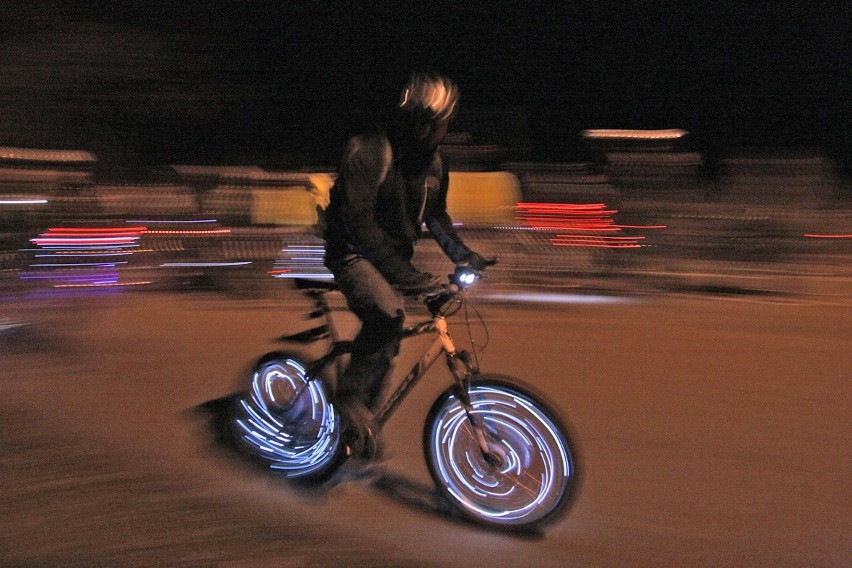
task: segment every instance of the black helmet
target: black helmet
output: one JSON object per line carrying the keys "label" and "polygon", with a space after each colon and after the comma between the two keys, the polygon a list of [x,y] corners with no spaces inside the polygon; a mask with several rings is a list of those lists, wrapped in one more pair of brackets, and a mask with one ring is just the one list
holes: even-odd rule
{"label": "black helmet", "polygon": [[446,77],[433,74],[419,73],[412,75],[403,89],[400,100],[397,106],[398,110],[412,118],[413,122],[421,124],[447,121],[455,114],[459,97],[459,91],[456,85]]}

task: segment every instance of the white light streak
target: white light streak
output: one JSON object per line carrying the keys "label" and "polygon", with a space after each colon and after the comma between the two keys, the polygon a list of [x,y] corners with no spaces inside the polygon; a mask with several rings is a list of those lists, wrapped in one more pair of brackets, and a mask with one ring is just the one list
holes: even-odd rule
{"label": "white light streak", "polygon": [[490,300],[536,303],[567,304],[621,304],[637,302],[637,299],[618,296],[612,296],[577,294],[532,293],[531,293],[504,293],[500,294],[492,294],[484,295],[483,298]]}
{"label": "white light streak", "polygon": [[0,205],[24,205],[43,204],[47,204],[49,200],[43,199],[24,199],[16,200],[4,199],[0,199]]}
{"label": "white light streak", "polygon": [[241,261],[239,262],[184,262],[164,263],[159,266],[161,267],[219,267],[238,266],[251,264],[251,261]]}

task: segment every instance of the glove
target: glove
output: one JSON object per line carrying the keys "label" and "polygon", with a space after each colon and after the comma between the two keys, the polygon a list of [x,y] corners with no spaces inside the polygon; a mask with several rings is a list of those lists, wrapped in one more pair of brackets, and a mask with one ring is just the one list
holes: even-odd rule
{"label": "glove", "polygon": [[445,289],[444,283],[438,278],[427,272],[416,272],[406,275],[396,282],[396,288],[405,295],[412,296],[437,294]]}
{"label": "glove", "polygon": [[487,267],[497,263],[497,259],[493,258],[487,259],[478,253],[473,251],[470,251],[463,260],[476,271],[483,271]]}

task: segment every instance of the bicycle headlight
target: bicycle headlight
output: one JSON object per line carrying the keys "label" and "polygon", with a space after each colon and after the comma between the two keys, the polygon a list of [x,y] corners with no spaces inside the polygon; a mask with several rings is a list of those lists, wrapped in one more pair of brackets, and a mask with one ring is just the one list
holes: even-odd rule
{"label": "bicycle headlight", "polygon": [[458,276],[459,285],[464,287],[470,286],[474,282],[476,278],[476,274],[472,272],[461,272]]}

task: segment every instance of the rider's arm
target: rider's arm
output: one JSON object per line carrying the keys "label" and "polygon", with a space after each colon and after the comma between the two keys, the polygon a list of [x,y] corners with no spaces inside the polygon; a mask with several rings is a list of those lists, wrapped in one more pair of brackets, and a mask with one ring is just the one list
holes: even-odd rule
{"label": "rider's arm", "polygon": [[433,237],[448,257],[455,263],[463,261],[471,252],[463,242],[453,227],[452,221],[447,211],[447,194],[449,183],[449,175],[448,168],[442,165],[441,181],[438,198],[430,208],[424,220]]}
{"label": "rider's arm", "polygon": [[355,137],[348,145],[341,167],[340,173],[346,197],[343,206],[344,213],[343,218],[347,231],[359,249],[393,285],[408,280],[417,279],[420,275],[409,261],[401,257],[391,243],[388,236],[375,220],[376,201],[378,197],[378,189],[388,173],[391,159],[390,146],[386,139],[374,137]]}

